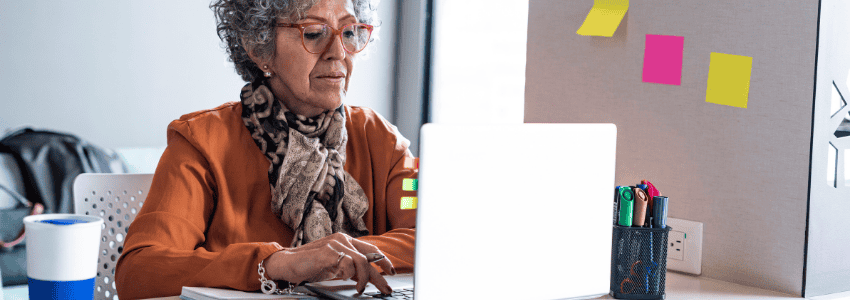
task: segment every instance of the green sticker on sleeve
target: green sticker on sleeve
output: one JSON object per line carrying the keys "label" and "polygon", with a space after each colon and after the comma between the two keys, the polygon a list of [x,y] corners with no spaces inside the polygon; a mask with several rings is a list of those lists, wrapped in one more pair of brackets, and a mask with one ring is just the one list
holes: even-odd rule
{"label": "green sticker on sleeve", "polygon": [[406,178],[403,181],[403,190],[406,191],[417,191],[418,187],[418,179]]}

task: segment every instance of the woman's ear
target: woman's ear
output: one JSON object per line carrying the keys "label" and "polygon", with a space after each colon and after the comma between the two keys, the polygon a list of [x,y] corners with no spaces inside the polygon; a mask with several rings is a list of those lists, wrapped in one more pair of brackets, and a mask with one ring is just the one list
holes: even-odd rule
{"label": "woman's ear", "polygon": [[245,49],[249,57],[256,65],[261,71],[265,73],[266,77],[270,77],[272,70],[270,65],[271,59],[264,59],[256,55],[255,51],[255,44],[247,42],[247,40],[243,38],[241,43]]}

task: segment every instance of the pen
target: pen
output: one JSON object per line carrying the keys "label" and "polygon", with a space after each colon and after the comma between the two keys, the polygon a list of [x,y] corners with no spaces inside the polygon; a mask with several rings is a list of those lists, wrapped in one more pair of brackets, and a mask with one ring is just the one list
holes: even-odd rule
{"label": "pen", "polygon": [[619,191],[620,209],[619,221],[618,224],[622,226],[629,227],[632,225],[634,195],[633,194],[630,187],[621,187]]}

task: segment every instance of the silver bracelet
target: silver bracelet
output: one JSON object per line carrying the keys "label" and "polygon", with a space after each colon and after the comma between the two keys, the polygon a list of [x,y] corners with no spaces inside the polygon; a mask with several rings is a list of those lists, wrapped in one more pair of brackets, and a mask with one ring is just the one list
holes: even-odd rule
{"label": "silver bracelet", "polygon": [[295,292],[293,291],[293,287],[291,283],[287,282],[287,288],[282,290],[277,288],[277,284],[275,281],[267,279],[265,277],[266,270],[263,266],[264,260],[262,260],[258,266],[259,281],[261,282],[261,289],[264,294],[273,295],[271,294],[284,295],[306,295],[305,293]]}

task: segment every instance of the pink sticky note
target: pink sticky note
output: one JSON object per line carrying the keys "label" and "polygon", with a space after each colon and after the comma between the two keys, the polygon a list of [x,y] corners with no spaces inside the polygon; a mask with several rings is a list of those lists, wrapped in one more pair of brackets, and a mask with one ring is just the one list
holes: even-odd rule
{"label": "pink sticky note", "polygon": [[646,38],[643,71],[643,82],[680,85],[681,81],[682,66],[684,37],[678,36],[652,35],[647,33]]}

